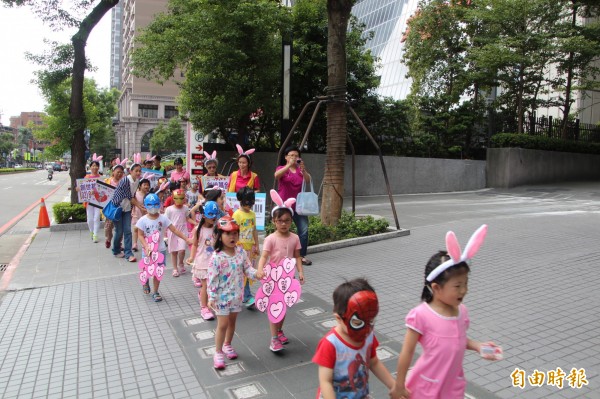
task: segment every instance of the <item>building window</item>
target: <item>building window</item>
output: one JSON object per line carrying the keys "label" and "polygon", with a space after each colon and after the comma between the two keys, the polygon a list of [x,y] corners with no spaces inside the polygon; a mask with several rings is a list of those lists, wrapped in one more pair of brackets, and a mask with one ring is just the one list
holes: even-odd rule
{"label": "building window", "polygon": [[178,109],[176,108],[178,107],[165,105],[165,119],[168,119],[179,116],[178,115]]}
{"label": "building window", "polygon": [[143,104],[139,104],[138,109],[138,117],[149,118],[158,118],[158,105]]}

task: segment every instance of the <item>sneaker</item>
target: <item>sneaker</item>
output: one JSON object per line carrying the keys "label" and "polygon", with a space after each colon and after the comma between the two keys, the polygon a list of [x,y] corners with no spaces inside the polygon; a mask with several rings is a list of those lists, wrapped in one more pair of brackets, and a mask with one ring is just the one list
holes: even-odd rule
{"label": "sneaker", "polygon": [[247,301],[244,302],[246,308],[251,308],[255,303],[255,299],[254,297],[250,297]]}
{"label": "sneaker", "polygon": [[283,350],[284,348],[282,344],[278,338],[272,338],[271,341],[269,349],[273,352],[277,352]]}
{"label": "sneaker", "polygon": [[230,343],[225,343],[222,348],[222,350],[227,358],[230,360],[236,359],[238,356],[237,352],[235,350]]}
{"label": "sneaker", "polygon": [[282,345],[285,345],[289,343],[289,339],[285,336],[282,330],[279,330],[277,333],[279,341],[280,341]]}
{"label": "sneaker", "polygon": [[213,367],[216,369],[220,369],[220,370],[225,368],[225,363],[224,354],[221,352],[216,352],[213,356]]}
{"label": "sneaker", "polygon": [[94,233],[92,232],[90,232],[90,236],[93,241],[94,238]]}
{"label": "sneaker", "polygon": [[203,319],[204,320],[213,320],[214,318],[214,316],[210,309],[207,307],[201,307],[201,316]]}
{"label": "sneaker", "polygon": [[96,234],[93,234],[92,239],[94,243],[98,243],[98,239]]}
{"label": "sneaker", "polygon": [[201,280],[198,278],[194,277],[192,278],[194,286],[197,288],[201,288],[202,284]]}

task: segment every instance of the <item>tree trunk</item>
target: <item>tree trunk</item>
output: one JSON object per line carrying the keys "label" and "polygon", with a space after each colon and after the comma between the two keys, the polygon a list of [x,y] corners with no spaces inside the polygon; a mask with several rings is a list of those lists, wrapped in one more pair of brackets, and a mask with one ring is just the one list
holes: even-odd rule
{"label": "tree trunk", "polygon": [[327,95],[333,96],[341,102],[328,102],[327,109],[327,153],[323,185],[323,193],[321,213],[321,222],[326,225],[335,225],[340,217],[343,204],[344,186],[344,166],[346,147],[347,123],[346,110],[344,101],[346,97],[346,37],[349,18],[354,0],[327,0],[328,20],[328,45],[327,49],[328,71],[328,84]]}
{"label": "tree trunk", "polygon": [[[568,65],[566,82],[565,91],[565,97],[563,109],[563,117],[561,123],[561,135],[562,139],[568,139],[568,134],[567,127],[568,119],[570,111],[571,103],[572,82],[573,74],[573,63],[574,53],[570,51],[568,59]],[[572,18],[571,25],[574,31],[576,26],[577,12],[578,7],[575,1],[572,1]]]}
{"label": "tree trunk", "polygon": [[85,144],[84,133],[86,126],[86,119],[83,106],[83,96],[84,78],[86,66],[85,48],[89,35],[93,29],[106,13],[118,3],[118,0],[101,0],[101,2],[95,7],[92,10],[80,24],[79,29],[71,39],[74,50],[74,56],[71,87],[71,95],[69,111],[70,125],[73,132],[73,141],[71,147],[71,165],[70,169],[71,185],[71,203],[78,203],[78,198],[75,188],[77,179],[85,176]]}

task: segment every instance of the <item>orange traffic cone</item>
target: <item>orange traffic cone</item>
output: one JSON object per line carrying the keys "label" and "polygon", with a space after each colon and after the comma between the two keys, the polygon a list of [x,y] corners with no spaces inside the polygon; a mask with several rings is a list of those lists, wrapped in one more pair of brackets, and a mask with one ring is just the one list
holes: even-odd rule
{"label": "orange traffic cone", "polygon": [[45,205],[44,198],[41,198],[41,204],[37,228],[49,228],[50,226],[50,222],[47,210]]}

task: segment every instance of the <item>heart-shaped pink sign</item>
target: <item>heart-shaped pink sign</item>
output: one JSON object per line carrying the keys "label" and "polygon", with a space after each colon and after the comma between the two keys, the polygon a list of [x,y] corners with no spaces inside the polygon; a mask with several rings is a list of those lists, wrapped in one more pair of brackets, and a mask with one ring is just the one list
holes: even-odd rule
{"label": "heart-shaped pink sign", "polygon": [[282,313],[284,309],[284,303],[282,302],[278,302],[270,304],[269,309],[270,314],[272,315],[274,319],[278,319],[281,314],[282,316]]}
{"label": "heart-shaped pink sign", "polygon": [[160,238],[160,233],[158,230],[151,235],[151,241],[154,243],[158,243]]}
{"label": "heart-shaped pink sign", "polygon": [[159,253],[157,252],[152,252],[151,255],[151,259],[153,263],[156,263],[158,259],[159,255]]}
{"label": "heart-shaped pink sign", "polygon": [[268,298],[266,297],[264,298],[263,298],[256,300],[255,305],[257,309],[261,312],[265,312],[267,308],[268,304]]}
{"label": "heart-shaped pink sign", "polygon": [[144,270],[139,273],[139,280],[142,284],[146,284],[146,283],[148,280],[147,272]]}
{"label": "heart-shaped pink sign", "polygon": [[162,280],[164,273],[164,269],[166,268],[162,265],[157,265],[154,274],[155,278],[157,278],[159,282],[160,281]]}
{"label": "heart-shaped pink sign", "polygon": [[290,307],[291,307],[297,302],[298,298],[298,293],[295,291],[289,291],[291,292],[286,292],[284,295],[284,300],[287,306]]}
{"label": "heart-shaped pink sign", "polygon": [[154,264],[148,265],[146,269],[149,276],[154,276],[156,265]]}
{"label": "heart-shaped pink sign", "polygon": [[262,289],[264,293],[266,296],[270,296],[273,291],[275,284],[273,281],[269,281],[262,284]]}
{"label": "heart-shaped pink sign", "polygon": [[294,271],[295,267],[296,261],[295,259],[285,258],[283,262],[283,268],[287,274],[289,274]]}
{"label": "heart-shaped pink sign", "polygon": [[272,268],[270,275],[272,279],[272,280],[277,281],[280,279],[283,273],[283,267],[281,266],[279,266],[275,268]]}
{"label": "heart-shaped pink sign", "polygon": [[292,280],[292,278],[290,277],[286,277],[277,281],[277,285],[281,292],[284,293],[288,290],[291,284]]}
{"label": "heart-shaped pink sign", "polygon": [[151,257],[144,256],[142,259],[144,264],[147,265],[148,265],[153,261],[149,258]]}

